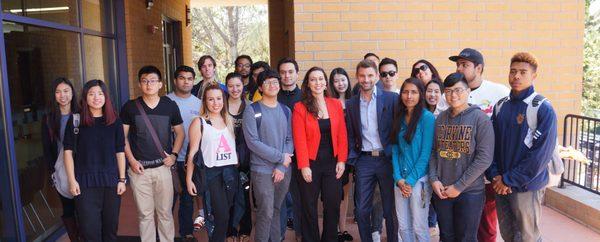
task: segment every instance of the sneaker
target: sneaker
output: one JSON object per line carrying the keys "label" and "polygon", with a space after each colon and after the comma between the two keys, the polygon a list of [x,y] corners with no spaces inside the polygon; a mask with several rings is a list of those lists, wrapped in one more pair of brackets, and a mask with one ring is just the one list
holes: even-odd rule
{"label": "sneaker", "polygon": [[187,234],[189,235],[185,235],[182,239],[183,242],[197,242],[197,239],[191,234]]}
{"label": "sneaker", "polygon": [[288,230],[293,230],[294,228],[294,223],[293,219],[289,218],[287,219],[287,223],[286,225]]}
{"label": "sneaker", "polygon": [[352,235],[347,232],[349,231],[344,231],[342,234],[342,239],[343,237],[344,241],[353,241],[353,237]]}
{"label": "sneaker", "polygon": [[372,233],[372,238],[373,242],[381,242],[381,236],[379,232],[377,231],[376,231]]}
{"label": "sneaker", "polygon": [[198,215],[194,221],[193,225],[194,231],[198,231],[198,230],[202,229],[205,223],[205,218],[201,215]]}

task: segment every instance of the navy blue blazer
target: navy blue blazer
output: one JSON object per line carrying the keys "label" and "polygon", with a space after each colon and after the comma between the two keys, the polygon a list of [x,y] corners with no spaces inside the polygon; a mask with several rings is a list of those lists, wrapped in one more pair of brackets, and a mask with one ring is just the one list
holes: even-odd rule
{"label": "navy blue blazer", "polygon": [[[376,101],[378,121],[378,131],[381,143],[384,148],[385,155],[391,157],[392,153],[391,144],[391,139],[392,125],[394,118],[394,114],[398,101],[398,94],[391,92],[385,91],[381,88],[377,87]],[[355,160],[359,155],[362,150],[362,134],[360,112],[360,95],[355,95],[346,101],[346,118],[349,148],[348,163],[353,165]]]}

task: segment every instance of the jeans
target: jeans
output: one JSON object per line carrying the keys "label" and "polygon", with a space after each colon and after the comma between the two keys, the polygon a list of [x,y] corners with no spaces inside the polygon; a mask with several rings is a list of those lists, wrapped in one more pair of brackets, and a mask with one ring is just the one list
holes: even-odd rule
{"label": "jeans", "polygon": [[284,236],[286,231],[287,219],[292,218],[294,222],[293,228],[297,237],[301,236],[302,210],[302,205],[298,183],[298,179],[302,179],[301,171],[297,169],[297,163],[295,162],[295,158],[292,158],[292,163],[290,164],[291,174],[291,178],[289,187],[288,192],[284,201],[281,208],[281,222],[280,220],[282,239]]}
{"label": "jeans", "polygon": [[542,210],[541,203],[546,189],[524,192],[516,192],[506,195],[496,195],[496,202],[500,228],[500,233],[504,241],[511,242],[537,242],[542,240],[540,231],[541,215]]}
{"label": "jeans", "polygon": [[[230,211],[234,203],[234,196],[238,190],[239,178],[236,176],[229,180],[222,171],[221,174],[207,180],[210,194],[210,200],[215,226],[213,234],[209,239],[210,242],[220,242],[225,241],[229,225]],[[236,170],[233,174],[237,173],[237,169],[233,166],[224,166],[226,167],[207,168],[207,173],[212,169],[216,170],[221,169],[225,169]]]}
{"label": "jeans", "polygon": [[461,193],[458,197],[453,198],[441,199],[436,195],[433,195],[433,201],[438,217],[438,221],[440,232],[440,241],[449,242],[477,242],[477,232],[483,208],[485,196],[483,190],[465,193]]}
{"label": "jeans", "polygon": [[489,184],[485,184],[485,201],[482,215],[478,230],[478,242],[496,242],[497,235],[498,219],[496,208],[495,192],[491,183]]}
{"label": "jeans", "polygon": [[400,240],[404,242],[423,241],[430,241],[430,236],[428,226],[428,218],[432,189],[428,181],[428,177],[424,176],[418,180],[412,189],[412,194],[407,198],[403,197],[400,188],[396,186],[394,187],[395,195],[396,214],[398,218],[399,228],[398,235]]}
{"label": "jeans", "polygon": [[378,184],[381,193],[383,212],[386,225],[387,238],[389,242],[397,242],[397,220],[395,211],[392,166],[390,159],[387,157],[374,157],[366,155],[362,155],[357,158],[355,166],[356,182],[357,218],[361,241],[366,242],[372,242],[372,235],[371,216],[373,209],[373,196],[376,184]]}
{"label": "jeans", "polygon": [[[193,212],[194,206],[193,201],[191,195],[187,191],[187,186],[185,178],[186,175],[185,170],[185,162],[178,162],[176,163],[177,167],[177,172],[180,184],[182,189],[180,194],[174,195],[179,197],[179,209],[178,213],[179,231],[180,236],[184,236],[193,234]],[[175,197],[173,202],[175,205]]]}
{"label": "jeans", "polygon": [[[252,228],[252,221],[251,214],[252,212],[250,202],[250,191],[249,186],[244,188],[244,184],[239,184],[238,191],[235,196],[234,201],[235,199],[234,205],[230,212],[230,216],[229,227],[227,234],[228,237],[235,236],[235,237],[243,235],[249,236],[251,232]],[[248,172],[248,180],[250,178]],[[244,171],[240,171],[241,174]],[[241,212],[241,218],[240,215]]]}
{"label": "jeans", "polygon": [[281,205],[288,191],[291,177],[291,173],[289,170],[285,173],[284,180],[274,184],[272,174],[268,173],[266,174],[251,171],[253,189],[256,196],[256,201],[258,209],[256,213],[255,234],[254,241],[259,242],[278,242],[281,240],[280,213]]}
{"label": "jeans", "polygon": [[437,224],[437,215],[435,209],[433,205],[433,199],[432,197],[431,202],[429,207],[428,222],[428,226],[431,228],[435,228]]}

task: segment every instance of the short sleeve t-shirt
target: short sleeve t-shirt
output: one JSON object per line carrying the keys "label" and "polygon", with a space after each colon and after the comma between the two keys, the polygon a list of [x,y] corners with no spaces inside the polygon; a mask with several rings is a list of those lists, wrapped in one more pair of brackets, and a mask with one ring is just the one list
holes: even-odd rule
{"label": "short sleeve t-shirt", "polygon": [[199,115],[200,108],[202,104],[201,103],[200,99],[193,95],[191,95],[187,98],[182,98],[178,96],[173,93],[171,93],[166,96],[176,102],[180,110],[180,113],[182,117],[185,136],[182,148],[179,153],[177,161],[184,162],[187,152],[188,144],[189,142],[188,137],[189,127],[193,119]]}
{"label": "short sleeve t-shirt", "polygon": [[489,117],[491,117],[493,110],[494,105],[501,99],[509,95],[510,93],[510,89],[502,84],[496,83],[491,82],[486,80],[483,80],[479,88],[472,90],[469,99],[469,103],[473,105],[477,106]]}
{"label": "short sleeve t-shirt", "polygon": [[172,126],[176,126],[183,123],[179,109],[176,103],[167,97],[163,96],[156,107],[152,109],[146,105],[141,96],[124,104],[120,114],[123,124],[129,125],[129,143],[133,154],[136,159],[146,161],[159,159],[163,157],[155,147],[152,137],[149,131],[149,127],[146,127],[145,123],[135,104],[136,100],[140,100],[145,111],[156,133],[164,151],[168,153],[172,153]]}

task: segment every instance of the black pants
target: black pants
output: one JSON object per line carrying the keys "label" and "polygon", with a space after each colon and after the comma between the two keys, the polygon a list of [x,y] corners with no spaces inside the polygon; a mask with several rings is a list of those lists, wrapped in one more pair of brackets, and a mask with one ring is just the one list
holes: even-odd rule
{"label": "black pants", "polygon": [[76,215],[75,208],[75,203],[74,199],[72,199],[66,198],[59,194],[57,195],[59,196],[62,206],[63,213],[61,217],[64,218],[75,218],[75,213]]}
{"label": "black pants", "polygon": [[[239,229],[235,226],[231,220],[234,216],[235,206],[239,206],[235,200],[235,204],[230,211],[230,215],[229,228],[227,232],[227,237],[233,236],[237,237],[243,235],[250,236],[252,228],[252,220],[251,215],[252,211],[250,201],[250,188],[247,189],[244,187],[239,188],[244,191],[241,193],[243,194],[244,204],[244,212],[239,222]],[[241,186],[244,184],[239,184],[237,185]],[[249,170],[248,172],[248,178],[249,176]],[[238,200],[237,196],[235,199]]]}
{"label": "black pants", "polygon": [[[229,225],[230,211],[234,203],[234,197],[237,190],[238,189],[239,177],[230,178],[230,183],[226,184],[225,183],[222,171],[220,174],[213,177],[208,180],[208,188],[210,195],[210,202],[215,226],[213,234],[209,239],[210,242],[222,242],[226,240]],[[219,168],[206,168],[209,169],[236,169],[235,167]]]}
{"label": "black pants", "polygon": [[[302,203],[302,241],[309,242],[325,241],[323,242],[337,241],[337,226],[339,218],[339,208],[342,196],[341,179],[336,179],[336,161],[332,156],[322,159],[318,159],[310,162],[310,166],[312,173],[312,183],[307,183],[299,173],[298,182]],[[322,236],[319,236],[318,219],[318,214],[317,210],[318,206],[319,194],[321,195],[323,203],[323,231]]]}
{"label": "black pants", "polygon": [[81,194],[75,197],[75,205],[79,220],[79,224],[83,236],[86,242],[94,241],[103,242],[116,242],[119,217],[119,212],[121,200],[121,196],[117,195],[117,191],[116,187],[99,187],[97,188],[81,188]]}

